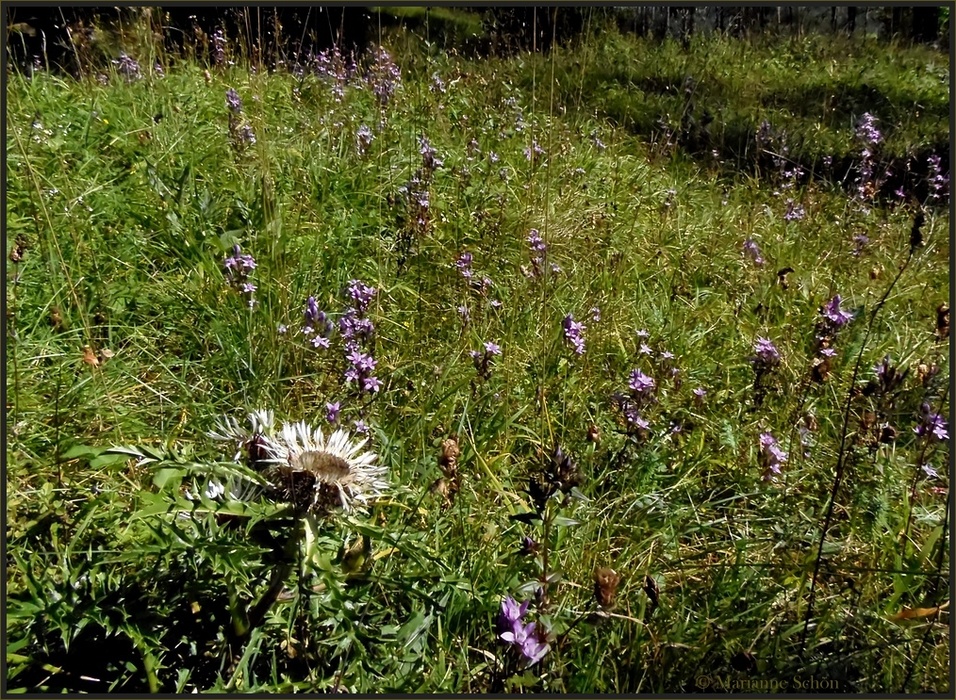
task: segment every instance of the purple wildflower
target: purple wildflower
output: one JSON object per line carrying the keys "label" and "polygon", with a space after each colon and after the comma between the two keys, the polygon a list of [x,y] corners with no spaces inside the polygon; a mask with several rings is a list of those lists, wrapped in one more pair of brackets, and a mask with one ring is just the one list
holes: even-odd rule
{"label": "purple wildflower", "polygon": [[540,276],[542,272],[546,256],[547,246],[539,232],[538,229],[533,228],[526,239],[531,249],[531,256],[532,270],[529,276],[534,277]]}
{"label": "purple wildflower", "polygon": [[864,234],[858,234],[853,236],[854,248],[852,254],[857,257],[861,255],[865,247],[869,245],[870,241],[869,237]]}
{"label": "purple wildflower", "polygon": [[369,433],[369,428],[365,421],[360,419],[354,422],[354,431],[358,434],[364,435]]}
{"label": "purple wildflower", "polygon": [[633,393],[640,394],[646,394],[652,391],[655,387],[655,380],[651,377],[645,374],[639,369],[635,369],[631,372],[628,386]]}
{"label": "purple wildflower", "polygon": [[423,159],[423,166],[425,173],[430,174],[432,173],[443,165],[443,161],[437,158],[436,151],[431,145],[429,141],[426,137],[422,136],[419,139],[420,152]]}
{"label": "purple wildflower", "polygon": [[868,146],[872,147],[881,142],[882,138],[882,134],[876,127],[876,118],[868,112],[863,114],[859,121],[857,122],[855,134],[858,139]]}
{"label": "purple wildflower", "polygon": [[633,427],[643,431],[649,430],[650,425],[649,421],[636,412],[636,408],[631,407],[631,410],[627,411],[625,415],[629,424]]}
{"label": "purple wildflower", "polygon": [[338,423],[341,406],[340,402],[326,403],[326,419],[329,423],[334,425]]}
{"label": "purple wildflower", "polygon": [[803,206],[795,203],[792,199],[787,199],[787,210],[783,218],[787,221],[793,221],[802,220],[805,215],[805,210]]}
{"label": "purple wildflower", "polygon": [[475,350],[470,351],[469,354],[480,377],[486,380],[491,377],[491,361],[493,357],[502,355],[501,347],[494,342],[488,341],[483,344],[484,351],[482,352]]}
{"label": "purple wildflower", "polygon": [[366,155],[371,144],[374,139],[374,136],[371,130],[367,125],[363,124],[359,128],[356,133],[356,146],[358,154],[362,156]]}
{"label": "purple wildflower", "polygon": [[539,545],[533,538],[526,536],[522,540],[522,544],[520,553],[525,556],[530,556],[536,554],[539,550]]}
{"label": "purple wildflower", "polygon": [[545,153],[544,149],[540,146],[536,140],[532,140],[532,146],[524,148],[524,154],[527,160],[531,161],[533,157],[542,155]]}
{"label": "purple wildflower", "polygon": [[459,255],[454,264],[454,265],[461,273],[464,278],[470,280],[473,276],[473,272],[471,268],[473,257],[471,253],[467,252],[464,252]]}
{"label": "purple wildflower", "polygon": [[355,302],[358,309],[364,312],[368,307],[371,301],[377,293],[376,289],[365,284],[358,280],[352,279],[348,284],[348,288],[347,292],[350,298]]}
{"label": "purple wildflower", "polygon": [[544,640],[545,635],[535,622],[524,624],[523,618],[527,611],[528,601],[520,605],[509,596],[503,600],[497,623],[500,639],[505,642],[518,648],[527,661],[527,665],[531,666],[539,661],[546,655],[550,648],[549,644]]}
{"label": "purple wildflower", "polygon": [[699,398],[703,398],[707,393],[706,389],[702,387],[698,386],[692,392],[695,396]]}
{"label": "purple wildflower", "polygon": [[384,48],[379,47],[375,54],[375,59],[367,74],[366,78],[383,109],[387,105],[401,81],[401,71]]}
{"label": "purple wildflower", "polygon": [[524,639],[520,644],[520,651],[527,660],[527,664],[529,667],[540,661],[550,650],[550,646],[542,637],[538,629],[536,629],[536,623],[532,622],[525,629]]}
{"label": "purple wildflower", "polygon": [[590,313],[592,322],[597,323],[601,321],[601,311],[599,307],[595,306],[590,309]]}
{"label": "purple wildflower", "polygon": [[213,33],[211,37],[212,41],[212,57],[214,65],[220,65],[224,63],[225,59],[225,53],[226,39],[224,31],[220,26]]}
{"label": "purple wildflower", "polygon": [[781,473],[781,465],[786,462],[788,458],[788,454],[780,449],[777,441],[772,434],[768,432],[760,433],[759,439],[760,453],[760,462],[765,471],[764,474],[764,480],[771,481]]}
{"label": "purple wildflower", "polygon": [[329,337],[333,328],[332,323],[324,312],[320,310],[314,297],[310,296],[306,302],[306,306],[303,313],[303,325],[301,332],[307,336],[312,335],[311,341],[314,347],[322,347],[327,349],[330,346]]}
{"label": "purple wildflower", "polygon": [[770,368],[779,365],[781,358],[778,350],[771,340],[758,337],[754,347],[755,356],[750,361],[757,367]]}
{"label": "purple wildflower", "polygon": [[937,470],[928,464],[921,465],[921,469],[925,477],[929,479],[940,479],[939,474]]}
{"label": "purple wildflower", "polygon": [[256,144],[256,139],[255,134],[252,128],[249,124],[242,124],[239,128],[237,134],[239,142],[245,145],[250,146]]}
{"label": "purple wildflower", "polygon": [[241,99],[237,92],[233,88],[229,88],[226,92],[225,97],[225,102],[228,109],[235,114],[239,114],[242,109],[242,104]]}
{"label": "purple wildflower", "polygon": [[949,436],[947,422],[942,414],[933,412],[929,404],[924,402],[921,406],[920,411],[920,424],[914,428],[915,434],[921,437],[928,437],[940,441],[948,440]]}
{"label": "purple wildflower", "polygon": [[502,602],[498,620],[499,634],[512,629],[516,624],[521,622],[529,606],[530,601],[526,601],[519,605],[511,596],[506,596]]}
{"label": "purple wildflower", "polygon": [[841,328],[854,318],[853,313],[841,310],[841,297],[838,293],[824,306],[821,312],[824,317],[830,322],[835,329]]}
{"label": "purple wildflower", "polygon": [[765,264],[765,260],[762,256],[759,246],[753,238],[747,238],[744,242],[743,246],[744,254],[752,260],[758,266]]}
{"label": "purple wildflower", "polygon": [[566,341],[572,345],[575,353],[579,355],[583,355],[585,351],[585,341],[582,335],[586,327],[583,323],[575,321],[570,313],[563,319],[564,336]]}
{"label": "purple wildflower", "polygon": [[253,270],[257,267],[255,259],[250,255],[241,253],[241,247],[235,243],[231,256],[227,256],[224,261],[224,270],[227,281],[236,290],[249,295],[248,303],[251,308],[255,303],[252,295],[256,288],[249,280]]}
{"label": "purple wildflower", "polygon": [[125,53],[120,53],[119,58],[111,62],[117,67],[117,71],[125,77],[128,82],[132,82],[141,78],[140,66],[138,62]]}
{"label": "purple wildflower", "polygon": [[948,194],[949,180],[949,176],[943,172],[941,164],[941,157],[936,154],[932,154],[927,159],[928,170],[927,181],[929,185],[930,195],[930,200],[937,202],[942,202],[946,200]]}

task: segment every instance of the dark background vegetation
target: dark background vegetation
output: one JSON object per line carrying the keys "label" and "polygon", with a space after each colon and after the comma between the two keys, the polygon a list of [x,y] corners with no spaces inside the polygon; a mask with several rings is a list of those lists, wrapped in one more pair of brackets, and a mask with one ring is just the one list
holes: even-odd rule
{"label": "dark background vegetation", "polygon": [[[506,56],[525,51],[548,52],[553,44],[573,46],[612,22],[622,33],[689,44],[693,36],[715,33],[767,42],[811,33],[841,35],[901,44],[925,43],[947,50],[950,30],[948,5],[927,4],[908,7],[805,6],[751,7],[715,6],[689,7],[500,7],[478,8],[424,7],[205,7],[201,6],[117,7],[8,7],[6,31],[8,65],[27,72],[40,67],[76,76],[107,67],[129,43],[129,34],[145,24],[166,49],[166,63],[185,58],[211,63],[216,33],[226,38],[242,58],[269,69],[298,67],[319,51],[335,46],[360,56],[384,30],[399,28],[424,37],[435,49],[474,57]],[[608,65],[594,69],[595,99],[585,100],[584,109],[599,108],[609,120],[644,138],[660,139],[661,117],[667,106],[675,106],[669,137],[687,154],[702,160],[716,155],[740,169],[758,172],[762,166],[752,146],[758,124],[726,115],[727,86],[705,84],[693,72],[647,77],[629,65]],[[872,110],[886,114],[894,104],[938,120],[948,120],[949,103],[923,104],[909,95],[889,94],[884,87],[861,82],[841,85],[799,86],[763,97],[770,106],[799,115],[822,102],[832,103],[835,119]],[[880,185],[880,198],[893,198],[899,189],[910,191],[915,198],[924,200],[928,157],[938,155],[949,173],[949,138],[925,142],[917,151],[890,147],[882,153],[889,174]],[[789,159],[817,178],[850,183],[856,176],[853,154],[835,152],[799,133],[789,133]],[[611,83],[636,88],[645,105],[607,98],[598,87]],[[569,105],[571,94],[558,92],[565,106],[582,107],[579,93],[575,105]],[[564,67],[573,74],[580,67],[570,64]]]}
{"label": "dark background vegetation", "polygon": [[[595,19],[614,19],[622,32],[658,38],[677,37],[685,41],[695,34],[719,31],[735,36],[771,33],[784,35],[819,32],[872,35],[883,41],[896,40],[939,44],[945,51],[949,42],[949,7],[939,4],[904,7],[807,6],[751,7],[715,6],[691,7],[492,7],[488,8],[324,7],[261,7],[243,8],[188,6],[159,6],[153,16],[156,28],[172,47],[194,42],[208,47],[209,38],[220,26],[230,38],[246,38],[247,52],[264,60],[293,60],[296,56],[336,45],[361,49],[368,43],[370,31],[379,23],[386,26],[402,22],[411,30],[425,29],[430,40],[447,49],[498,55],[520,50],[548,50],[553,42],[563,44],[578,38]],[[36,58],[67,71],[78,73],[84,60],[96,60],[96,56],[81,54],[76,48],[91,41],[95,26],[121,30],[142,14],[145,8],[8,6],[6,28],[8,55],[15,65],[26,69]]]}

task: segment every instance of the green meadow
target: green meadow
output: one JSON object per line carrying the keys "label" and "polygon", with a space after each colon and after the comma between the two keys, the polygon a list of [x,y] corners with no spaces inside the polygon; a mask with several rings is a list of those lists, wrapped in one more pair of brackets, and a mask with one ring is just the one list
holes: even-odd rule
{"label": "green meadow", "polygon": [[577,40],[548,52],[479,58],[442,50],[415,31],[392,26],[361,54],[330,49],[271,70],[227,42],[220,60],[166,54],[141,32],[104,67],[77,78],[46,71],[6,77],[6,681],[9,692],[661,693],[666,692],[949,692],[950,655],[949,56],[937,50],[859,38],[734,39],[715,35],[657,42],[595,25]]}

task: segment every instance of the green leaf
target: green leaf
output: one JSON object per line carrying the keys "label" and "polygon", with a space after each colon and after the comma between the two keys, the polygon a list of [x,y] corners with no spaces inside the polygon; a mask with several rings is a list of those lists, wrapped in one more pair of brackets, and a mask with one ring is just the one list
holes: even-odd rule
{"label": "green leaf", "polygon": [[60,456],[64,460],[71,460],[83,457],[87,457],[99,455],[105,449],[79,444],[77,444],[70,448]]}
{"label": "green leaf", "polygon": [[185,473],[186,470],[174,468],[164,468],[158,470],[154,476],[153,481],[154,484],[157,488],[162,490],[171,479],[177,479],[181,480]]}
{"label": "green leaf", "polygon": [[127,456],[116,454],[103,454],[89,461],[89,467],[92,469],[98,469],[104,467],[123,463],[127,460]]}

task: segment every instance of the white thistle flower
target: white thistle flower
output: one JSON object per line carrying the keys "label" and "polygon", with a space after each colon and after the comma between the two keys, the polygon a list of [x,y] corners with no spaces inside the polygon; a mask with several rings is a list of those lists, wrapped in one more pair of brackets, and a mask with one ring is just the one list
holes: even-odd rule
{"label": "white thistle flower", "polygon": [[209,437],[219,441],[236,442],[238,450],[234,460],[239,461],[244,446],[252,439],[258,435],[269,436],[274,433],[274,419],[273,412],[268,409],[258,409],[249,413],[248,418],[250,429],[243,428],[235,418],[227,416],[222,418],[217,424],[215,430],[207,433]]}
{"label": "white thistle flower", "polygon": [[298,509],[327,513],[336,508],[349,509],[363,507],[380,495],[389,486],[385,476],[385,467],[375,464],[376,455],[371,452],[361,452],[367,441],[353,442],[346,430],[337,430],[327,440],[321,428],[313,428],[304,422],[284,424],[280,433],[273,436],[265,436],[264,446],[274,466],[267,476]]}
{"label": "white thistle flower", "polygon": [[224,494],[226,489],[218,479],[211,479],[208,483],[205,492],[206,497],[212,500],[216,500]]}

